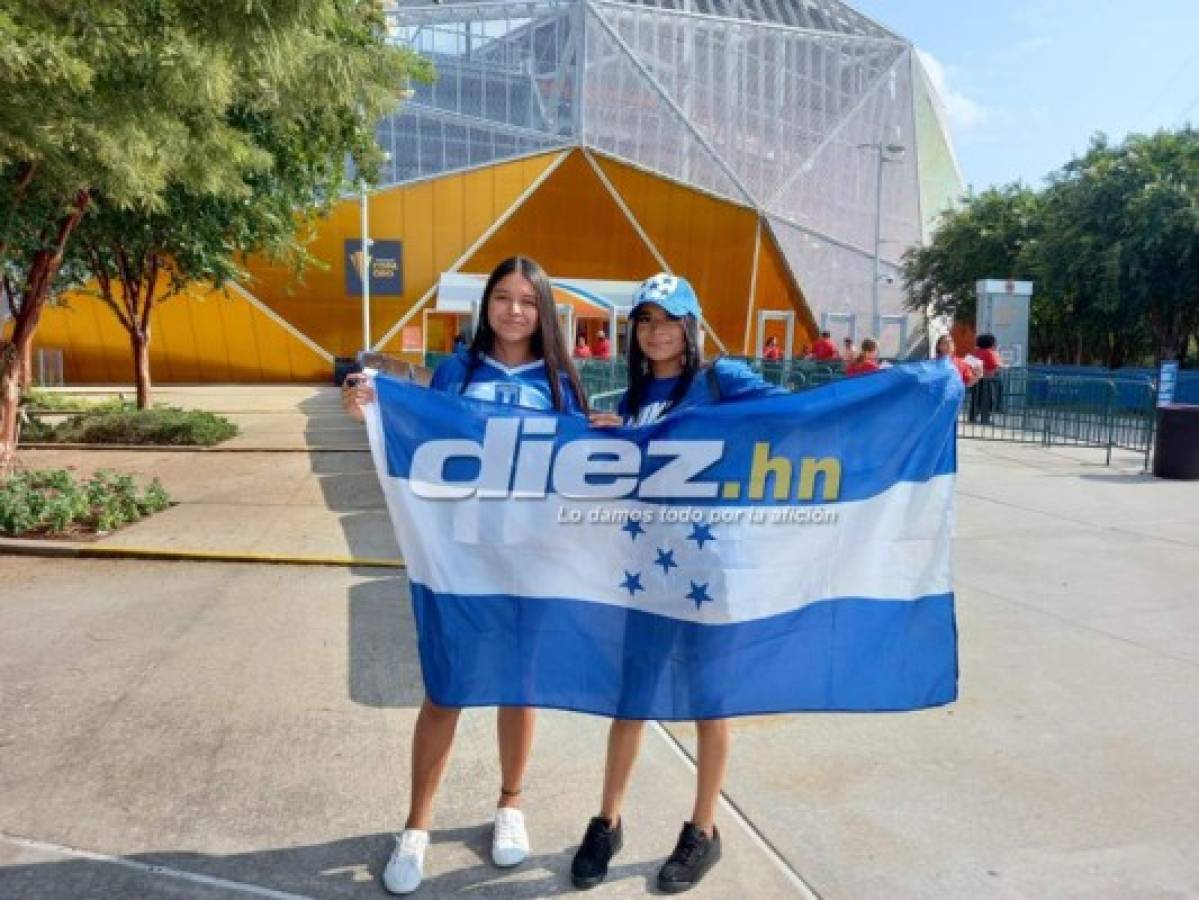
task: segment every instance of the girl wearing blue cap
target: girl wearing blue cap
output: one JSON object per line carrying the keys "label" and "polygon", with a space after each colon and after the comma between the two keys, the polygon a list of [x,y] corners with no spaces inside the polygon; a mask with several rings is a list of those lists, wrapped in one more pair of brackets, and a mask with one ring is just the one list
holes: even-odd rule
{"label": "girl wearing blue cap", "polygon": [[[474,399],[540,410],[580,415],[586,409],[580,382],[563,343],[550,282],[539,264],[525,257],[512,257],[499,264],[489,277],[482,295],[479,327],[469,347],[462,347],[436,368],[429,387]],[[383,873],[384,888],[395,895],[414,892],[422,881],[434,795],[448,759],[461,709],[437,705],[426,697],[417,718],[412,743],[412,784],[408,820]],[[498,867],[519,865],[529,854],[529,840],[519,804],[521,788],[532,745],[535,721],[534,709],[522,707],[501,707],[496,717],[501,768],[501,785],[493,829],[492,858]],[[368,379],[362,377],[347,399],[347,409],[357,418],[363,418],[361,406],[374,401],[374,391]]]}
{"label": "girl wearing blue cap", "polygon": [[[628,352],[628,389],[618,405],[618,414],[594,413],[590,420],[597,427],[641,426],[651,424],[678,410],[784,393],[783,389],[768,384],[742,363],[721,358],[704,367],[699,345],[700,308],[694,290],[685,279],[661,272],[643,283],[634,296]],[[697,794],[690,821],[685,822],[674,851],[659,872],[658,887],[665,892],[679,892],[693,887],[720,858],[722,843],[714,819],[730,748],[730,732],[727,720],[696,721],[698,741]],[[644,731],[645,721],[614,719],[610,728],[600,814],[591,819],[572,864],[572,881],[577,888],[591,888],[604,880],[611,859],[623,843],[622,803]]]}

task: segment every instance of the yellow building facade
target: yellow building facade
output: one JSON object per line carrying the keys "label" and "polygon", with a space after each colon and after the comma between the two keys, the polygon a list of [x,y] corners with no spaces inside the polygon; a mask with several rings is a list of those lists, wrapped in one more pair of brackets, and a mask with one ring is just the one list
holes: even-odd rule
{"label": "yellow building facade", "polygon": [[[573,148],[532,155],[382,189],[369,194],[370,231],[374,241],[400,243],[402,292],[371,294],[371,347],[418,362],[426,351],[448,351],[456,328],[452,316],[436,314],[437,286],[443,273],[487,274],[503,258],[520,253],[536,259],[555,278],[637,281],[663,269],[688,277],[696,287],[705,311],[708,353],[746,354],[756,345],[757,311],[792,313],[799,346],[810,342],[816,327],[800,290],[758,214],[750,208],[680,184],[590,150]],[[247,262],[250,279],[217,292],[196,287],[159,305],[152,316],[150,353],[153,376],[158,383],[239,382],[328,382],[337,357],[352,357],[363,347],[362,300],[347,289],[351,259],[346,242],[361,239],[360,200],[351,196],[317,223],[310,250],[322,264],[301,274],[256,258]],[[87,289],[44,311],[34,348],[61,351],[67,384],[127,383],[132,365],[128,339],[112,312]]]}

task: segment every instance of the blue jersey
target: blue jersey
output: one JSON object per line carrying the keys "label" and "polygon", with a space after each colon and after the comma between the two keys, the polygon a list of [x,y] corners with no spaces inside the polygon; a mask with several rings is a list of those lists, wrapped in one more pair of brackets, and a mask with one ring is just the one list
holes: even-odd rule
{"label": "blue jersey", "polygon": [[627,392],[618,403],[618,412],[625,420],[625,425],[638,426],[656,423],[668,412],[726,401],[752,399],[789,393],[785,389],[768,383],[742,362],[720,358],[712,363],[719,394],[714,394],[707,369],[702,369],[696,373],[682,397],[671,406],[670,399],[679,381],[679,376],[662,379],[651,379],[647,384],[640,408],[636,416],[630,416],[627,411]]}
{"label": "blue jersey", "polygon": [[[463,350],[440,363],[434,373],[429,386],[433,389],[483,401],[551,412],[555,408],[544,361],[540,360],[509,368],[485,354],[481,357],[465,390],[461,390],[470,368],[470,354]],[[563,372],[560,376],[563,401],[563,412],[569,414],[581,414],[582,406],[569,378]]]}

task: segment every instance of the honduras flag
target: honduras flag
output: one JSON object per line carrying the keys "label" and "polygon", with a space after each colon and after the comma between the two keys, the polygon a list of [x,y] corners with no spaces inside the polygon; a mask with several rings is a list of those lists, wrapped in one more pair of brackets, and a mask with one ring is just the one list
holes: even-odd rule
{"label": "honduras flag", "polygon": [[963,391],[959,375],[946,361],[900,366],[803,393],[682,410],[651,426],[600,430],[575,417],[474,401],[379,376],[376,403],[366,409],[372,453],[408,569],[426,691],[434,702],[445,706],[514,705],[561,708],[624,718],[697,719],[804,710],[906,710],[948,703],[956,698],[957,658],[951,571],[956,415]]}

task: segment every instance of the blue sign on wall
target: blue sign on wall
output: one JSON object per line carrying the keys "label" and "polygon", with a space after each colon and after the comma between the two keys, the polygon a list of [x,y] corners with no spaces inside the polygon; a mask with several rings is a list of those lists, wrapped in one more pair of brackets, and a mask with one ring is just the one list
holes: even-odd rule
{"label": "blue sign on wall", "polygon": [[[371,272],[370,291],[372,295],[399,295],[403,293],[402,242],[397,240],[374,240],[371,245]],[[355,297],[362,295],[362,245],[360,239],[345,239],[344,244],[344,264],[346,276],[346,291],[348,296]]]}
{"label": "blue sign on wall", "polygon": [[1166,406],[1173,403],[1179,376],[1179,361],[1162,361],[1159,375],[1158,392],[1158,406]]}

